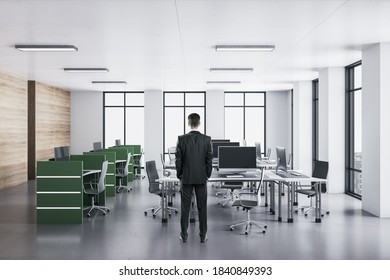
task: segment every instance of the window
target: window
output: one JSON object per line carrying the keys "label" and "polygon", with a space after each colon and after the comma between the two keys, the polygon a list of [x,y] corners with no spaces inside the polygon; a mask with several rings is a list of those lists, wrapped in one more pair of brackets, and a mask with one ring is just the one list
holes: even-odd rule
{"label": "window", "polygon": [[103,139],[103,143],[104,147],[115,146],[115,139],[121,139],[121,143],[128,144],[140,144],[142,148],[144,145],[144,92],[104,92],[103,97],[103,116],[104,120],[103,131],[104,136]]}
{"label": "window", "polygon": [[262,146],[262,152],[264,153],[266,149],[265,134],[265,119],[266,97],[265,92],[225,92],[225,138],[232,141],[241,142],[245,140],[247,146],[254,146],[256,142],[260,142]]}
{"label": "window", "polygon": [[188,115],[192,113],[199,113],[201,120],[201,124],[198,130],[202,133],[206,133],[206,116],[205,111],[206,105],[205,96],[205,92],[164,92],[163,101],[163,106],[164,110],[163,115],[164,120],[163,121],[164,126],[163,133],[163,144],[164,154],[167,155],[168,147],[176,147],[177,137],[186,133],[190,130],[187,119]]}
{"label": "window", "polygon": [[314,162],[318,160],[319,158],[319,81],[320,80],[316,79],[312,81],[312,147],[313,165],[314,167]]}
{"label": "window", "polygon": [[361,61],[358,62],[346,67],[346,193],[361,199],[362,185],[362,107],[362,76]]}

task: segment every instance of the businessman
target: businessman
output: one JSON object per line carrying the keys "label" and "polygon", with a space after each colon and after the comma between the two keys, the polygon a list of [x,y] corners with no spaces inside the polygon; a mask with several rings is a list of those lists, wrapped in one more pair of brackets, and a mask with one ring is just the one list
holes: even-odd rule
{"label": "businessman", "polygon": [[188,233],[189,216],[193,190],[195,190],[197,209],[198,207],[199,220],[200,242],[204,243],[207,239],[207,179],[211,176],[212,168],[212,154],[211,137],[201,134],[198,130],[200,123],[200,115],[193,113],[188,116],[188,124],[192,130],[188,133],[178,137],[176,152],[176,166],[177,176],[181,181],[182,185],[181,192],[181,227],[180,238],[184,243],[187,241]]}

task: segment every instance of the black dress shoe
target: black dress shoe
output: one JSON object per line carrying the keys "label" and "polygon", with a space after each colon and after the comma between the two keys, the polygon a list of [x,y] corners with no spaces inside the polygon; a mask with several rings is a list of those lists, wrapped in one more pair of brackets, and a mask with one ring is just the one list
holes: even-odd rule
{"label": "black dress shoe", "polygon": [[179,237],[180,239],[183,243],[186,243],[187,239],[187,237],[186,237],[181,234],[180,235]]}
{"label": "black dress shoe", "polygon": [[206,234],[205,236],[201,236],[200,238],[200,242],[203,243],[205,243],[206,240],[207,242],[208,238]]}

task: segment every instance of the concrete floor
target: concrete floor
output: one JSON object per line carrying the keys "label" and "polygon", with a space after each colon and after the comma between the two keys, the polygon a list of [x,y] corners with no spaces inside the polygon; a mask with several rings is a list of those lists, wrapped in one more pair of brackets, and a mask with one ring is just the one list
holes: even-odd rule
{"label": "concrete floor", "polygon": [[[172,216],[167,224],[161,224],[161,212],[154,218],[144,215],[144,210],[159,203],[159,197],[148,193],[148,179],[138,179],[132,183],[134,190],[130,193],[124,192],[119,194],[114,198],[108,198],[108,205],[112,209],[106,217],[96,211],[90,219],[85,217],[83,225],[37,225],[35,210],[35,182],[31,181],[17,187],[0,191],[0,259],[76,259],[109,259],[118,260],[135,259],[139,260],[168,259],[174,260],[179,259],[271,259],[283,260],[294,259],[330,259],[334,260],[345,259],[390,259],[390,219],[379,219],[361,210],[361,201],[342,194],[323,195],[323,206],[331,211],[330,215],[323,218],[322,223],[314,223],[313,216],[305,217],[299,213],[294,216],[294,223],[286,223],[286,214],[283,210],[284,223],[276,221],[277,217],[270,215],[266,207],[258,207],[252,214],[253,220],[265,222],[268,226],[267,233],[263,234],[255,228],[249,235],[245,235],[243,229],[238,228],[231,233],[229,226],[233,221],[245,217],[245,212],[235,208],[218,206],[214,188],[209,185],[208,215],[209,239],[204,245],[199,242],[197,223],[190,225],[188,242],[184,245],[179,241],[180,221],[180,213]],[[180,207],[180,195],[176,195],[174,205]],[[305,205],[309,202],[304,196],[300,196],[300,203]],[[283,205],[286,206],[286,198],[283,198]]]}

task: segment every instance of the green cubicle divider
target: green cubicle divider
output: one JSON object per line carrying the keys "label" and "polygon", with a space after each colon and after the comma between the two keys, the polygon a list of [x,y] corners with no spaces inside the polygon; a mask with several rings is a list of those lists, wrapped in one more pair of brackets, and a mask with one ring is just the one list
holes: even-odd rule
{"label": "green cubicle divider", "polygon": [[[111,147],[107,150],[112,150],[116,151],[116,160],[127,160],[127,154],[129,153],[133,154],[134,152],[133,148],[121,146],[117,147]],[[129,172],[127,180],[124,183],[126,186],[128,182],[132,182],[134,179],[133,166],[133,162],[131,159],[131,161],[128,168]],[[119,185],[119,181],[117,180],[116,184],[117,186]]]}
{"label": "green cubicle divider", "polygon": [[[132,154],[141,154],[142,151],[141,146],[142,145],[123,145],[123,147],[126,147],[132,149]],[[141,174],[141,167],[138,167],[137,170],[137,174]],[[136,171],[135,170],[135,166],[133,169],[133,170],[134,175]],[[135,162],[133,161],[132,161],[133,163]]]}
{"label": "green cubicle divider", "polygon": [[[83,169],[86,170],[100,170],[102,166],[102,164],[106,159],[106,155],[102,154],[91,154],[93,153],[86,155],[70,155],[70,161],[82,161],[83,163]],[[106,201],[106,190],[104,191],[98,195],[98,199],[95,203],[99,205],[105,205]],[[90,196],[84,195],[83,198],[83,202],[84,206],[90,206],[92,202]],[[85,180],[95,179],[93,178],[84,178],[83,184],[87,183],[87,181]],[[90,176],[96,176],[96,174],[92,175]],[[99,178],[94,178],[97,179]]]}
{"label": "green cubicle divider", "polygon": [[37,161],[37,186],[36,193],[37,205],[36,210],[38,224],[82,224],[83,218],[83,161]]}
{"label": "green cubicle divider", "polygon": [[106,176],[106,196],[109,197],[115,196],[116,192],[115,181],[115,175],[116,169],[115,171],[116,151],[106,149],[104,150],[89,152],[85,152],[82,154],[87,155],[97,155],[101,154],[106,156],[106,160],[108,161],[108,168]]}

